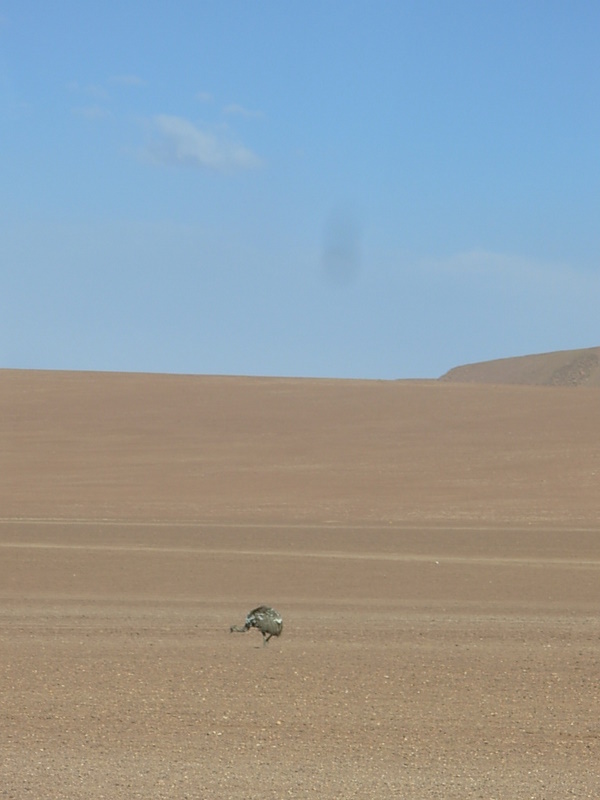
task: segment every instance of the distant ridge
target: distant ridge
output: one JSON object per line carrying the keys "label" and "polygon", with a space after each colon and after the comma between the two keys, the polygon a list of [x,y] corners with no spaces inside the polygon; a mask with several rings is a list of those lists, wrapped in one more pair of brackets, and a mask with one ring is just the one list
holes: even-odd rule
{"label": "distant ridge", "polygon": [[578,350],[558,351],[540,354],[501,359],[458,366],[441,376],[439,380],[466,383],[539,385],[544,386],[573,386],[600,387],[600,346]]}

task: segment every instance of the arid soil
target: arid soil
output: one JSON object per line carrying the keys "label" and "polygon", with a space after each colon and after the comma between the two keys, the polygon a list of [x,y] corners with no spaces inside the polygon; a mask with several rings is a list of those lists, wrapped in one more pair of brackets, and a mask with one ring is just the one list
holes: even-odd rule
{"label": "arid soil", "polygon": [[[600,390],[589,388],[467,385],[449,382],[362,382],[23,372],[0,370],[0,799],[169,798],[252,800],[368,798],[418,800],[558,800],[600,797]],[[272,604],[285,618],[284,634],[263,647],[259,633],[229,634],[229,626],[262,602]]]}
{"label": "arid soil", "polygon": [[600,387],[600,347],[566,351],[560,351],[502,359],[463,365],[452,369],[442,376],[440,380],[451,381],[481,383],[557,386],[576,386]]}

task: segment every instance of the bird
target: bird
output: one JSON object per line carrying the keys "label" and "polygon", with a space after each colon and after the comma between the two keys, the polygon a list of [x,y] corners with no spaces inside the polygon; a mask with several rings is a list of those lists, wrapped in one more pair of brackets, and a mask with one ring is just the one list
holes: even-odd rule
{"label": "bird", "polygon": [[239,627],[234,625],[230,626],[230,632],[245,632],[253,627],[258,629],[261,633],[263,637],[263,646],[266,645],[273,636],[278,637],[281,635],[283,628],[283,621],[281,615],[275,610],[269,606],[261,605],[248,613],[243,627]]}

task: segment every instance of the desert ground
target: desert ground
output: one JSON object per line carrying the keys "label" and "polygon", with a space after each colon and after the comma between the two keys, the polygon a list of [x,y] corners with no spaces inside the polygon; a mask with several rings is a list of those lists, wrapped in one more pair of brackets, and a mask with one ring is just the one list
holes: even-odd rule
{"label": "desert ground", "polygon": [[[414,800],[558,800],[600,797],[600,389],[594,387],[511,385],[453,381],[345,381],[0,370],[0,798],[44,800],[158,798],[249,800],[368,798]],[[263,648],[260,633],[230,634],[229,627],[259,603],[271,604],[284,616],[284,633]]]}
{"label": "desert ground", "polygon": [[576,350],[545,353],[500,359],[455,367],[442,376],[442,380],[496,384],[519,384],[524,385],[600,387],[600,346]]}

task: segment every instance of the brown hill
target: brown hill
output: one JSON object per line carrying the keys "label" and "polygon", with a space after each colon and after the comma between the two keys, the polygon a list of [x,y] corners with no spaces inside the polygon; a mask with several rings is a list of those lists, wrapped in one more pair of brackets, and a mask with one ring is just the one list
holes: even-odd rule
{"label": "brown hill", "polygon": [[597,438],[600,395],[596,390],[577,392],[559,387],[473,385],[449,381],[359,381],[26,371],[0,370],[0,431],[3,465],[0,487],[0,515],[5,518],[112,519],[147,521],[230,521],[274,524],[285,522],[346,524],[412,522],[597,522],[600,516]]}
{"label": "brown hill", "polygon": [[499,384],[519,384],[553,386],[600,386],[600,346],[586,349],[561,351],[481,362],[455,367],[441,377],[439,380],[457,382]]}

